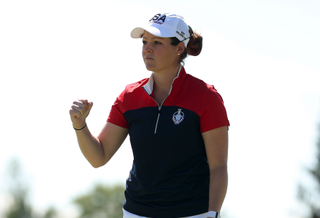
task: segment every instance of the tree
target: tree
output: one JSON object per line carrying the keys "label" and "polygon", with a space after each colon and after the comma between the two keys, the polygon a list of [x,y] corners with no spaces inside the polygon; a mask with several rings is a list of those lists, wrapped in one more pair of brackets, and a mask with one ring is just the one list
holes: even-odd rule
{"label": "tree", "polygon": [[[301,201],[305,203],[309,209],[309,218],[320,218],[320,135],[316,144],[316,163],[314,167],[308,170],[308,172],[311,176],[313,180],[315,182],[315,186],[311,191],[311,187],[307,188],[301,185],[298,188],[298,197]],[[320,132],[320,125],[319,127],[319,134]]]}
{"label": "tree", "polygon": [[31,218],[32,216],[32,212],[31,208],[27,203],[27,197],[28,189],[24,182],[23,181],[22,177],[21,168],[19,161],[15,159],[13,159],[9,165],[8,171],[10,188],[9,189],[11,194],[12,200],[13,203],[11,204],[6,213],[6,218]]}
{"label": "tree", "polygon": [[96,184],[93,190],[88,193],[78,197],[73,201],[80,209],[81,213],[79,218],[117,218],[122,217],[122,207],[124,200],[124,192],[125,188],[120,185],[116,185],[112,187],[110,186],[105,186],[101,184]]}
{"label": "tree", "polygon": [[54,218],[58,216],[57,211],[52,207],[48,209],[45,212],[43,216],[35,213],[32,208],[28,201],[29,187],[26,179],[23,173],[20,161],[17,159],[12,159],[8,165],[7,175],[7,180],[9,194],[12,200],[12,202],[6,210],[4,214],[5,214],[5,218],[41,218],[39,217],[48,218]]}
{"label": "tree", "polygon": [[51,207],[49,208],[48,208],[43,217],[44,218],[53,218],[57,217],[58,214],[55,208]]}

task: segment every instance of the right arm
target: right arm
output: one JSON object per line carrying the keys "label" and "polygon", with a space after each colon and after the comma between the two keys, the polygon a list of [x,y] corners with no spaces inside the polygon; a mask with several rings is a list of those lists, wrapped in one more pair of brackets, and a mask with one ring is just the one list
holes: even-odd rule
{"label": "right arm", "polygon": [[[125,139],[128,133],[128,129],[120,127],[114,124],[107,122],[101,131],[98,137],[93,136],[89,130],[87,126],[81,130],[75,130],[77,137],[79,146],[83,154],[92,166],[96,168],[102,166],[107,163],[119,148]],[[85,119],[88,116],[93,105],[93,103],[86,100],[79,100],[74,102],[69,112],[74,128],[79,129],[86,125]]]}

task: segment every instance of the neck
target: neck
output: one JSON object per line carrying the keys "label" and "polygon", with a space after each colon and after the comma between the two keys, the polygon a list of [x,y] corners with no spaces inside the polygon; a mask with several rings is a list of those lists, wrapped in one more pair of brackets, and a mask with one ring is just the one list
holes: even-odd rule
{"label": "neck", "polygon": [[153,72],[154,82],[154,86],[153,90],[156,101],[160,104],[162,103],[164,99],[168,96],[173,80],[177,75],[180,68],[180,65],[178,65],[178,66],[170,71],[164,72],[166,73],[161,73]]}
{"label": "neck", "polygon": [[154,82],[154,88],[160,90],[165,90],[169,91],[170,88],[174,78],[176,77],[180,68],[180,64],[170,70],[165,72],[153,72]]}

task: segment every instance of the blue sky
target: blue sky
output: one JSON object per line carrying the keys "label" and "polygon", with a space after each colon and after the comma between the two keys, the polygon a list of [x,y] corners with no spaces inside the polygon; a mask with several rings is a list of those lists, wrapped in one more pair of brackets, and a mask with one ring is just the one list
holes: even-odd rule
{"label": "blue sky", "polygon": [[[2,100],[1,114],[0,161],[0,173],[1,181],[5,180],[7,165],[12,157],[19,157],[31,188],[30,201],[40,210],[50,205],[56,206],[67,216],[75,212],[70,202],[73,197],[85,192],[96,182],[102,182],[107,184],[119,182],[124,183],[131,167],[132,157],[128,138],[109,164],[94,170],[86,161],[78,147],[68,112],[73,100],[84,97],[95,103],[87,122],[93,134],[98,134],[108,115],[112,103],[127,84],[149,76],[150,72],[146,71],[141,56],[141,40],[130,39],[130,31],[139,24],[145,22],[158,12],[170,11],[182,14],[190,26],[204,36],[204,47],[200,56],[188,58],[186,62],[187,72],[215,86],[224,99],[231,125],[230,130],[229,172],[230,182],[223,213],[232,217],[266,217],[276,214],[284,218],[297,218],[305,210],[296,200],[296,188],[299,183],[311,184],[303,168],[311,166],[314,160],[315,143],[318,136],[317,126],[320,122],[320,63],[320,1],[291,1],[280,0],[262,1],[258,0],[238,1],[162,1],[158,2],[142,1],[82,1],[68,0],[46,1],[34,0],[26,1],[0,1],[0,88]],[[0,205],[8,203],[7,184],[0,182]]]}

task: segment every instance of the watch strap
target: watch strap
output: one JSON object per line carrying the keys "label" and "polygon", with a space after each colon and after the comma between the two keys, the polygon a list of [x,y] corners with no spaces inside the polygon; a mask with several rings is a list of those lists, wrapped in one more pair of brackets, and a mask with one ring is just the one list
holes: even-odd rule
{"label": "watch strap", "polygon": [[220,218],[220,214],[218,212],[214,211],[209,211],[207,214],[208,217]]}

